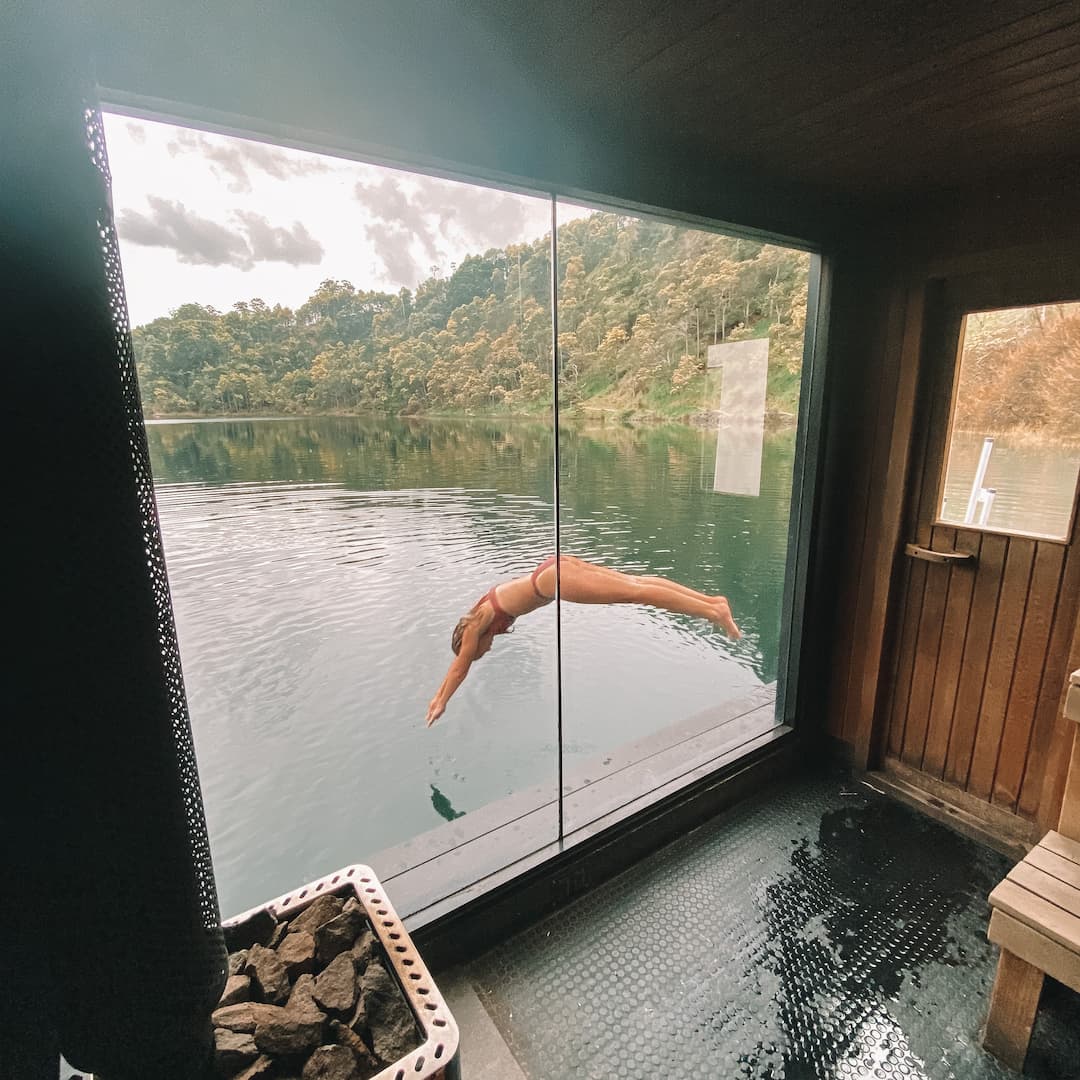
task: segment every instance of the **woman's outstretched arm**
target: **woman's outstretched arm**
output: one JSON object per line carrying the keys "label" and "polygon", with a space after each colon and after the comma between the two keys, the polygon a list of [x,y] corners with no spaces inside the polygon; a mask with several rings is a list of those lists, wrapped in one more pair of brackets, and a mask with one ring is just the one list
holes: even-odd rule
{"label": "woman's outstretched arm", "polygon": [[436,693],[429,703],[426,719],[426,726],[430,727],[442,716],[449,700],[465,679],[473,662],[477,656],[481,634],[475,626],[468,626],[464,632],[458,654],[451,663],[447,673]]}

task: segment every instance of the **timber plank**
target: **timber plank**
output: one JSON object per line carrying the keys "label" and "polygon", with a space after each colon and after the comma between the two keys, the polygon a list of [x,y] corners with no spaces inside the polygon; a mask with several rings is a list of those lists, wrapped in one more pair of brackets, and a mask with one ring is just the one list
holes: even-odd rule
{"label": "timber plank", "polygon": [[991,893],[989,899],[991,906],[1002,910],[1039,931],[1066,948],[1080,955],[1080,918],[1010,880],[1006,879],[999,883]]}
{"label": "timber plank", "polygon": [[[1006,878],[1073,915],[1080,916],[1080,888],[1043,871],[1025,861],[1015,865]],[[1080,884],[1080,868],[1078,868],[1076,880]]]}
{"label": "timber plank", "polygon": [[979,569],[977,574],[957,690],[957,699],[950,742],[946,757],[944,780],[966,790],[987,673],[995,618],[1001,587],[1008,542],[1005,536],[985,534],[981,540]]}
{"label": "timber plank", "polygon": [[941,109],[934,114],[933,122],[924,127],[903,129],[903,135],[893,132],[891,139],[879,129],[866,125],[863,131],[852,133],[845,144],[824,148],[814,163],[820,166],[834,166],[843,162],[846,146],[848,159],[854,154],[862,157],[877,153],[884,161],[901,160],[907,157],[922,161],[939,157],[953,139],[962,134],[974,149],[990,148],[1007,141],[1010,128],[1022,130],[1026,124],[1060,120],[1063,104],[1075,92],[1073,85],[1036,88],[1011,101],[999,103],[987,103],[986,107],[975,110],[968,104],[962,107]]}
{"label": "timber plank", "polygon": [[1050,849],[1037,846],[1029,851],[1025,858],[1029,864],[1055,877],[1064,882],[1071,882],[1075,871],[1075,864],[1068,859]]}
{"label": "timber plank", "polygon": [[[890,337],[890,329],[902,315],[903,303],[894,299],[891,304],[886,289],[880,286],[874,290],[874,302],[868,307],[873,311],[884,309],[887,315],[874,326],[875,348],[886,355],[886,369],[874,385],[877,396],[875,411],[855,409],[859,416],[857,434],[859,446],[874,442],[874,454],[856,455],[852,465],[853,514],[851,531],[858,534],[858,561],[849,564],[855,569],[844,578],[854,586],[847,609],[855,614],[848,627],[853,635],[847,659],[843,737],[848,743],[859,745],[858,733],[863,721],[863,704],[856,688],[862,684],[862,673],[867,661],[868,622],[876,614],[870,604],[872,591],[864,587],[865,575],[873,570],[875,552],[873,523],[880,516],[873,504],[877,494],[871,483],[872,465],[883,426],[888,430],[888,422],[881,423],[889,404],[892,366],[889,362],[887,347]],[[888,568],[891,574],[892,561],[890,557]]]}
{"label": "timber plank", "polygon": [[[938,666],[950,576],[954,569],[946,564],[927,564],[925,591],[918,627],[901,760],[916,768],[922,768],[929,724],[930,708]],[[946,551],[954,550],[956,529],[936,527],[931,530],[930,549]]]}
{"label": "timber plank", "polygon": [[1035,541],[1011,536],[1009,543],[986,675],[986,684],[980,712],[967,790],[978,797],[989,800],[1016,662],[1016,652],[1025,609],[1034,557]]}
{"label": "timber plank", "polygon": [[[883,476],[883,482],[870,485],[871,511],[865,544],[866,564],[859,579],[867,612],[859,642],[861,652],[854,685],[849,690],[857,723],[854,734],[855,762],[862,767],[877,765],[889,731],[887,707],[896,684],[899,633],[898,602],[907,594],[906,581],[911,572],[910,561],[905,559],[902,571],[896,568],[906,510],[905,487],[913,430],[921,351],[921,333],[926,317],[927,285],[905,278],[893,283],[892,297],[885,296],[888,328],[884,351],[885,363],[879,381],[881,393],[873,450],[874,476]],[[903,588],[895,583],[905,580]]]}
{"label": "timber plank", "polygon": [[1056,831],[1050,831],[1043,837],[1038,846],[1070,861],[1075,865],[1080,866],[1080,842],[1069,838]]}
{"label": "timber plank", "polygon": [[1080,841],[1080,726],[1078,726],[1074,736],[1064,795],[1062,802],[1058,823],[1058,832],[1068,839],[1074,841]]}
{"label": "timber plank", "polygon": [[[943,778],[949,744],[951,740],[964,650],[966,644],[977,571],[969,567],[952,567],[951,571],[937,672],[931,704],[927,740],[922,769],[935,778]],[[982,536],[979,532],[955,530],[955,549],[974,551],[977,561],[980,556]]]}
{"label": "timber plank", "polygon": [[677,5],[661,2],[631,34],[627,34],[614,46],[606,50],[601,62],[621,77],[631,77],[636,81],[641,80],[644,74],[642,68],[654,60],[665,55],[681,56],[689,43],[706,31],[715,20],[716,10],[715,0],[685,0]]}
{"label": "timber plank", "polygon": [[989,940],[1031,964],[1052,977],[1075,990],[1080,991],[1080,956],[999,909],[993,909],[987,934]]}
{"label": "timber plank", "polygon": [[[1046,55],[1037,56],[1029,72],[999,72],[994,75],[991,86],[981,90],[966,86],[959,87],[954,84],[949,91],[937,94],[937,102],[916,99],[908,102],[908,120],[918,117],[931,126],[942,117],[950,116],[964,123],[973,111],[973,102],[978,102],[981,109],[1007,111],[1013,103],[1049,95],[1056,98],[1064,87],[1076,81],[1076,64],[1073,56],[1067,53],[1057,60],[1056,66],[1049,67]],[[823,154],[832,157],[844,139],[844,132],[829,131],[822,139]],[[809,132],[802,132],[799,137],[807,138]],[[887,145],[879,136],[876,141],[880,144]],[[848,137],[857,128],[848,128]]]}
{"label": "timber plank", "polygon": [[1033,733],[1020,794],[1020,812],[1026,816],[1037,817],[1043,828],[1052,828],[1057,822],[1065,780],[1065,767],[1059,763],[1068,756],[1073,732],[1061,715],[1067,674],[1080,665],[1080,620],[1077,615],[1080,604],[1080,513],[1075,513],[1072,541],[1067,554],[1036,713]]}
{"label": "timber plank", "polygon": [[[933,572],[941,568],[920,560],[914,560],[909,573],[909,587],[903,608],[896,679],[892,687],[892,707],[888,747],[889,753],[911,764],[921,764],[922,746],[925,735],[925,711],[912,722],[912,694],[920,648],[926,648],[921,639],[924,609],[930,585],[930,609],[927,620],[940,619],[936,590],[940,587],[938,575]],[[934,532],[933,525],[937,483],[927,483],[927,476],[939,476],[942,450],[936,444],[935,435],[947,420],[948,402],[941,403],[942,396],[933,392],[937,378],[926,378],[915,389],[920,403],[916,415],[923,419],[915,425],[913,466],[908,477],[908,520],[913,523],[908,533],[919,546],[931,547]],[[939,331],[942,339],[953,340],[952,325]],[[916,761],[905,750],[918,743],[918,757]],[[923,708],[917,694],[914,703],[916,709]],[[930,318],[936,323],[941,322],[936,311]],[[936,642],[931,650],[936,658]],[[909,723],[913,733],[908,737]]]}
{"label": "timber plank", "polygon": [[1057,543],[1036,543],[1028,596],[1015,663],[1015,672],[1007,707],[993,783],[993,801],[1010,809],[1017,807],[1030,742],[1035,726],[1035,713],[1047,658],[1047,651],[1056,609],[1066,548]]}
{"label": "timber plank", "polygon": [[917,637],[925,589],[927,562],[913,562],[909,572],[905,601],[903,607],[903,621],[900,638],[895,678],[893,683],[888,745],[889,755],[902,759],[909,701],[916,649]]}
{"label": "timber plank", "polygon": [[1003,947],[1000,952],[983,1039],[983,1046],[1013,1070],[1021,1070],[1027,1053],[1044,980],[1044,972]]}
{"label": "timber plank", "polygon": [[[1003,72],[1025,73],[1032,64],[1037,71],[1047,53],[1056,53],[1070,46],[1075,15],[1069,3],[1062,3],[1029,16],[1004,23],[946,49],[931,52],[908,67],[881,75],[846,95],[838,96],[819,106],[800,110],[762,128],[760,135],[749,144],[750,148],[784,137],[799,138],[805,133],[814,137],[821,129],[846,131],[864,121],[865,113],[851,107],[860,102],[888,103],[891,115],[903,116],[936,104],[947,104],[970,87],[982,93],[993,87]],[[946,81],[930,79],[944,69],[956,74]]]}

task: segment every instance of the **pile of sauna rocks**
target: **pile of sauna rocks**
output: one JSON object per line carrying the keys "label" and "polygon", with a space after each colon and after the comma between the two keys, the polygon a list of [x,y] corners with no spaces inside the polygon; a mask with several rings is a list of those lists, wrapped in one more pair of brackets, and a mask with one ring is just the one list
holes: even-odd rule
{"label": "pile of sauna rocks", "polygon": [[216,1076],[230,1080],[365,1080],[415,1049],[421,1041],[414,1015],[392,974],[360,902],[325,894],[290,919],[279,921],[265,909],[240,924],[224,927],[229,957],[229,976],[219,1004],[213,1015]]}

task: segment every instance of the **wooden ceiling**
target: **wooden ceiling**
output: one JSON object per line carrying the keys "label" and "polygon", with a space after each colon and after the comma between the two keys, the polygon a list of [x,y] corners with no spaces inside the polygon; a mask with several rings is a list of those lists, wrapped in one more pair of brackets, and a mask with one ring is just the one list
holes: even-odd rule
{"label": "wooden ceiling", "polygon": [[1075,0],[914,0],[882,4],[860,0],[594,0],[548,0],[544,4],[481,0],[486,20],[502,27],[519,63],[559,87],[567,107],[586,102],[609,126],[658,132],[706,157],[769,176],[871,194],[962,185],[1080,153],[1080,4]]}
{"label": "wooden ceiling", "polygon": [[793,207],[802,198],[875,206],[1017,173],[1080,162],[1080,2],[1069,0],[547,0],[316,0],[297,5],[191,0],[183,5],[155,0],[101,0],[90,30],[101,84],[130,96],[147,96],[371,142],[538,180],[570,178],[569,186],[614,195],[628,170],[639,174],[620,195],[675,207],[684,174],[698,173],[697,187],[742,181],[746,216],[756,214],[753,192],[774,190]]}

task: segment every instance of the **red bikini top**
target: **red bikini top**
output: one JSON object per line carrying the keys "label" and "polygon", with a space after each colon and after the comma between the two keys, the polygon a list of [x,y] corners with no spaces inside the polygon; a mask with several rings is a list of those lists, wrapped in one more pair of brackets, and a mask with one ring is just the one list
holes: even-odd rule
{"label": "red bikini top", "polygon": [[515,617],[508,614],[498,601],[496,594],[496,587],[494,586],[473,605],[475,611],[485,600],[491,603],[495,616],[487,631],[493,635],[509,633],[515,621]]}

